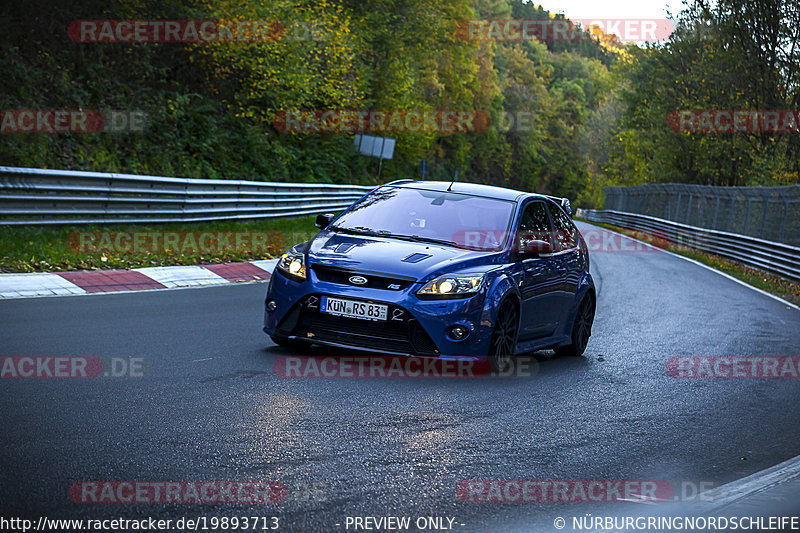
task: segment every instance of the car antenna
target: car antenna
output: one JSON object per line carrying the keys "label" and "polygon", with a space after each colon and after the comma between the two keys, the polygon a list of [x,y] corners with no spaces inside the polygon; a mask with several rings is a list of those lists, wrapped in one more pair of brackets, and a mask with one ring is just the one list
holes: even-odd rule
{"label": "car antenna", "polygon": [[458,167],[455,172],[453,179],[448,187],[447,191],[449,192],[450,191],[452,186],[457,180],[459,176],[459,174],[463,167]]}

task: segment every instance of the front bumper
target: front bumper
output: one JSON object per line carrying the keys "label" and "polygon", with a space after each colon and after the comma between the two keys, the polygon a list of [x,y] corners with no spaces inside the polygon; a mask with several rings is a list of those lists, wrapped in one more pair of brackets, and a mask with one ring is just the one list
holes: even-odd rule
{"label": "front bumper", "polygon": [[[483,291],[470,298],[451,300],[421,300],[414,295],[420,284],[414,283],[402,290],[396,291],[352,286],[320,281],[310,268],[310,278],[301,283],[289,279],[276,270],[272,278],[266,301],[274,300],[275,310],[270,312],[266,306],[264,331],[269,334],[300,341],[388,354],[396,354],[462,360],[480,360],[486,357],[493,328],[494,302],[486,299]],[[374,321],[341,317],[320,312],[319,306],[322,295],[388,305],[387,321]],[[465,326],[469,331],[467,338],[456,340],[450,336],[449,329],[455,325]]]}

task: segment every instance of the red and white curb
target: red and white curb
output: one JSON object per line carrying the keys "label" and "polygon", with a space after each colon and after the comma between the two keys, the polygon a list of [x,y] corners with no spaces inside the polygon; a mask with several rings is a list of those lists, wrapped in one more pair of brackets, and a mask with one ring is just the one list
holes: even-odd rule
{"label": "red and white curb", "polygon": [[277,259],[248,262],[191,266],[150,267],[127,270],[111,270],[38,273],[0,274],[0,299],[24,298],[29,297],[77,295],[85,294],[219,285],[238,282],[255,282],[269,280]]}

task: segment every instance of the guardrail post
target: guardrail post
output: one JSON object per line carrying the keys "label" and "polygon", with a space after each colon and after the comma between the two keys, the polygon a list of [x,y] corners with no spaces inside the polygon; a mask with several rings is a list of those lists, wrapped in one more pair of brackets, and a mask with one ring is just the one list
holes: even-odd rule
{"label": "guardrail post", "polygon": [[181,218],[184,219],[186,218],[186,207],[189,194],[189,186],[188,182],[184,182],[184,192],[181,204]]}
{"label": "guardrail post", "polygon": [[696,223],[698,226],[705,227],[706,226],[705,222],[703,218],[705,203],[705,195],[701,192],[698,196],[698,208],[697,219]]}
{"label": "guardrail post", "polygon": [[665,219],[669,219],[669,215],[671,207],[671,194],[667,193],[666,196],[665,212],[663,216],[664,216]]}
{"label": "guardrail post", "polygon": [[744,225],[742,229],[742,234],[747,234],[747,230],[749,215],[750,210],[751,200],[752,199],[748,198],[746,204],[744,221]]}
{"label": "guardrail post", "polygon": [[108,219],[109,211],[109,205],[112,192],[114,188],[114,174],[110,174],[110,177],[108,181],[108,187],[106,193],[106,202],[103,203],[103,212],[102,217],[104,221]]}
{"label": "guardrail post", "polygon": [[789,200],[784,197],[784,210],[781,223],[780,234],[779,240],[782,242],[785,242],[785,231],[787,219],[788,218]]}
{"label": "guardrail post", "polygon": [[735,206],[735,202],[736,202],[732,196],[730,200],[729,214],[726,229],[726,231],[730,232],[731,230],[733,215],[734,210]]}

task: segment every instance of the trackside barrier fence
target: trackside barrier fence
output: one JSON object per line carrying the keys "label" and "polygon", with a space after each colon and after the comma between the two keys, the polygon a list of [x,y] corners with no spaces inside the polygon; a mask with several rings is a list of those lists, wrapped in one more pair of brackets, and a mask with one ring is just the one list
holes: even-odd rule
{"label": "trackside barrier fence", "polygon": [[800,247],[800,185],[774,186],[732,187],[691,184],[666,183],[629,186],[604,186],[606,210],[646,215],[691,226],[750,236]]}
{"label": "trackside barrier fence", "polygon": [[578,209],[575,215],[591,222],[605,223],[658,236],[671,242],[718,255],[757,269],[772,273],[790,279],[800,281],[800,247],[739,234],[698,227],[650,216],[613,210],[594,210]]}
{"label": "trackside barrier fence", "polygon": [[0,225],[51,224],[150,223],[267,218],[307,215],[343,210],[373,188],[369,186],[310,183],[290,183],[208,179],[199,179],[10,167],[0,167]]}

